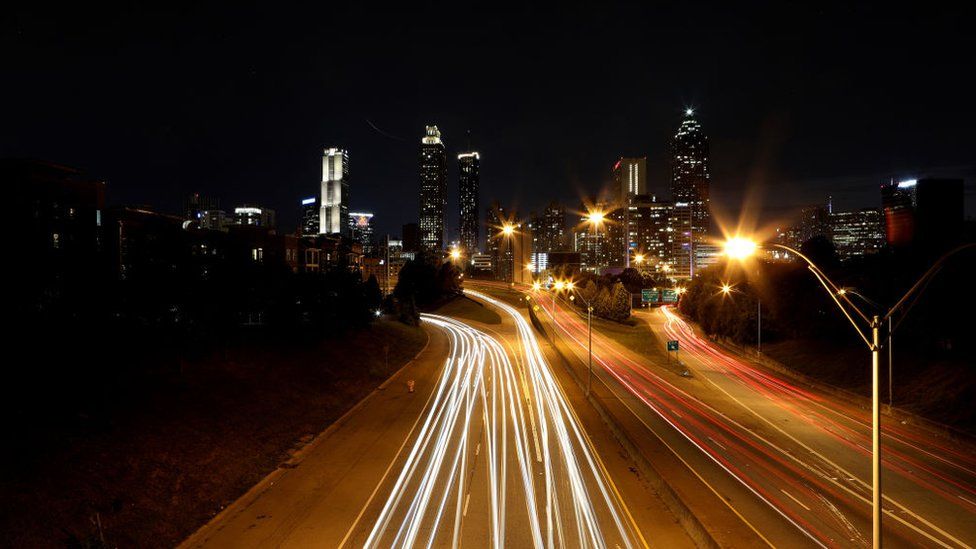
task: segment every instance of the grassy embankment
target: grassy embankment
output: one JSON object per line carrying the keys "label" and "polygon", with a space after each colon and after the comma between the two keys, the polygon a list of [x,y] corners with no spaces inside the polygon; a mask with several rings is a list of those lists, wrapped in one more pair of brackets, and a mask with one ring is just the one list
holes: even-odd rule
{"label": "grassy embankment", "polygon": [[211,357],[188,363],[181,374],[162,376],[148,384],[130,387],[129,392],[141,392],[135,403],[120,406],[101,418],[83,418],[55,433],[35,432],[9,441],[0,486],[0,530],[6,547],[84,546],[172,547],[270,472],[369,393],[421,350],[428,340],[423,330],[384,320],[371,327],[316,341],[286,343],[248,340]]}

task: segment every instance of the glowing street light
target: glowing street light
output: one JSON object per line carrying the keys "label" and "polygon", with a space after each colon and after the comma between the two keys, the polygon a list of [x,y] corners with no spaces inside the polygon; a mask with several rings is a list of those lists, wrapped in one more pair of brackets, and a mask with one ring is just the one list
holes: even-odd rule
{"label": "glowing street light", "polygon": [[[872,467],[872,542],[874,549],[880,549],[882,532],[881,439],[879,349],[880,349],[879,330],[882,320],[889,319],[889,337],[892,317],[912,295],[924,288],[926,282],[931,279],[949,257],[963,251],[976,247],[976,243],[968,243],[960,246],[946,253],[936,261],[894,306],[882,317],[878,315],[867,316],[845,295],[854,292],[838,286],[807,256],[793,248],[779,244],[770,245],[795,255],[805,262],[809,270],[824,288],[867,346],[871,354],[872,394],[872,443],[871,447]],[[726,255],[732,258],[743,259],[753,254],[757,247],[754,241],[736,236],[725,243]],[[850,307],[867,325],[870,330],[870,338],[865,332],[848,310]]]}
{"label": "glowing street light", "polygon": [[757,244],[751,239],[740,237],[734,237],[725,242],[724,248],[725,255],[733,259],[744,259],[754,254],[757,248]]}
{"label": "glowing street light", "polygon": [[636,254],[634,259],[636,264],[640,264],[644,262],[645,258],[643,254]]}
{"label": "glowing street light", "polygon": [[534,281],[532,285],[533,290],[538,291],[541,289],[541,282],[537,281]]}
{"label": "glowing street light", "polygon": [[455,248],[450,252],[450,256],[454,261],[458,260],[461,256],[461,252],[457,249]]}
{"label": "glowing street light", "polygon": [[593,211],[588,213],[586,220],[594,226],[598,226],[604,222],[605,218],[605,214],[601,211]]}
{"label": "glowing street light", "polygon": [[515,229],[513,225],[509,224],[507,224],[502,227],[502,233],[506,236],[511,236],[514,232]]}
{"label": "glowing street light", "polygon": [[566,284],[561,280],[557,280],[554,284],[555,289],[559,291],[563,290],[565,288]]}
{"label": "glowing street light", "polygon": [[728,295],[730,294],[732,290],[732,286],[730,284],[726,283],[721,286],[720,290],[724,295]]}

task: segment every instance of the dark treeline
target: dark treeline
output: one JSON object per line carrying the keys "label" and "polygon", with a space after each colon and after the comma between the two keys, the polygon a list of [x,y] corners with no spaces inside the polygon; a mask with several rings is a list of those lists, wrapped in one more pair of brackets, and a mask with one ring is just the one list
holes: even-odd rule
{"label": "dark treeline", "polygon": [[[768,262],[751,260],[744,263],[726,262],[702,271],[690,284],[680,303],[680,310],[698,323],[707,333],[727,337],[741,344],[755,344],[757,337],[758,301],[761,301],[763,342],[791,339],[810,339],[828,341],[843,345],[864,345],[824,288],[802,262]],[[971,360],[976,349],[972,336],[976,295],[973,251],[965,251],[949,259],[921,293],[893,316],[898,349]],[[867,315],[884,315],[936,260],[931,254],[885,253],[840,263],[827,239],[817,238],[804,244],[801,251],[815,262],[837,285],[854,290],[848,297]],[[728,283],[734,290],[725,296],[719,288]],[[886,337],[886,322],[881,337]]]}
{"label": "dark treeline", "polygon": [[36,272],[22,277],[11,302],[17,321],[11,331],[20,348],[31,350],[25,363],[7,368],[4,405],[22,414],[39,409],[57,415],[60,408],[90,411],[147,393],[145,384],[178,375],[188,363],[242,344],[290,345],[339,335],[346,330],[367,326],[381,305],[381,293],[374,277],[363,283],[359,273],[341,265],[321,272],[295,272],[281,261],[257,262],[236,254],[220,257],[194,253],[177,238],[168,244],[175,253],[159,254],[156,260],[128,264],[123,277],[107,257],[95,257],[50,274]]}
{"label": "dark treeline", "polygon": [[405,263],[400,270],[397,285],[384,307],[390,312],[396,313],[403,322],[414,325],[419,321],[419,310],[433,308],[446,300],[462,294],[462,274],[453,262],[444,262],[437,266],[434,262],[419,258]]}

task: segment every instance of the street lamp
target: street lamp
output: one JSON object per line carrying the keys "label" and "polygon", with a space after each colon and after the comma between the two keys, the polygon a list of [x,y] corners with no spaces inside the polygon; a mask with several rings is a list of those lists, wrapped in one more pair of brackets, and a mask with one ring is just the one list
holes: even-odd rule
{"label": "street lamp", "polygon": [[571,281],[566,282],[560,281],[556,281],[555,286],[557,291],[567,290],[571,292],[569,296],[570,301],[574,301],[577,294],[584,303],[587,308],[588,351],[588,368],[586,396],[590,395],[592,383],[592,315],[593,309],[592,304],[575,290],[575,284]]}
{"label": "street lamp", "polygon": [[[976,247],[976,243],[967,243],[948,252],[935,262],[906,293],[882,318],[875,314],[869,319],[847,296],[850,291],[833,283],[821,269],[806,256],[793,248],[778,243],[770,246],[782,249],[797,256],[807,263],[807,267],[821,284],[870,350],[872,359],[872,519],[873,548],[877,549],[881,548],[882,502],[881,467],[880,377],[879,360],[879,328],[883,319],[889,320],[889,337],[891,318],[907,301],[914,294],[926,285],[949,257],[969,248]],[[754,241],[739,237],[735,237],[726,242],[726,253],[730,258],[745,259],[754,253],[758,247]],[[843,304],[845,304],[867,323],[871,330],[870,340]]]}

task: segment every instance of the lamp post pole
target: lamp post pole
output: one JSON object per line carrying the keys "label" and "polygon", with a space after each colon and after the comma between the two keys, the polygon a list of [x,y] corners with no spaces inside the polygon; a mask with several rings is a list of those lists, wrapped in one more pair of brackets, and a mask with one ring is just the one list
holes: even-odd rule
{"label": "lamp post pole", "polygon": [[881,520],[882,506],[880,427],[881,423],[880,410],[880,383],[879,360],[879,329],[880,321],[878,316],[874,315],[871,322],[872,332],[872,475],[872,501],[873,507],[872,512],[873,544],[874,548],[880,548],[882,543],[881,538]]}
{"label": "lamp post pole", "polygon": [[892,318],[890,315],[888,318],[888,378],[889,408],[889,412],[891,412],[893,405],[893,349]]}

